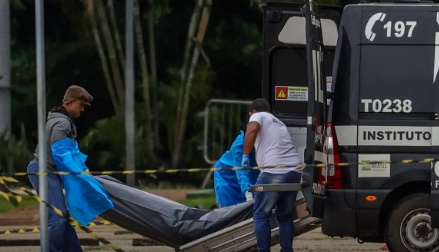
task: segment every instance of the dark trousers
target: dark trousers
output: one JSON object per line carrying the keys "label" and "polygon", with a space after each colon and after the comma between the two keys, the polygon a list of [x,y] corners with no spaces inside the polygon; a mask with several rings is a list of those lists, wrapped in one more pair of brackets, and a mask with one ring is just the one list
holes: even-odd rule
{"label": "dark trousers", "polygon": [[[48,225],[49,247],[49,252],[82,252],[78,236],[73,226],[69,224],[69,220],[57,214],[53,210],[49,208],[48,215]],[[53,174],[48,174],[48,198],[47,202],[51,205],[57,208],[67,214],[67,207],[60,176]],[[35,175],[28,175],[29,179],[36,192],[39,194],[39,176]],[[39,171],[38,163],[31,161],[27,168],[28,173],[33,173]]]}
{"label": "dark trousers", "polygon": [[[260,252],[269,252],[271,245],[271,228],[269,220],[273,209],[275,208],[276,219],[279,226],[279,237],[281,249],[281,252],[292,252],[293,250],[292,246],[294,233],[294,214],[297,191],[292,192],[286,191],[288,192],[255,192],[254,217],[255,232],[257,240],[257,250]],[[268,184],[291,183],[299,183],[301,179],[301,174],[293,171],[283,174],[273,174],[265,172],[261,172],[257,180],[256,184]]]}

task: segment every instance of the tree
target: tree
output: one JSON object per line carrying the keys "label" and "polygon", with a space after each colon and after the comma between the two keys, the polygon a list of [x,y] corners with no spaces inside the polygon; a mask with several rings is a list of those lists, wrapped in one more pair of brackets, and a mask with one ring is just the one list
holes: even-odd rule
{"label": "tree", "polygon": [[197,0],[196,3],[189,26],[183,64],[181,71],[181,85],[178,99],[177,110],[174,135],[175,139],[172,155],[172,167],[175,168],[178,164],[180,157],[181,148],[186,129],[189,100],[194,77],[194,73],[197,66],[199,56],[202,51],[202,47],[201,46],[205,36],[212,6],[212,0]]}
{"label": "tree", "polygon": [[[135,31],[136,41],[138,52],[137,54],[139,59],[140,64],[140,68],[142,79],[143,98],[144,100],[143,102],[145,110],[144,112],[145,118],[145,126],[147,145],[147,153],[151,154],[155,150],[154,146],[155,144],[153,135],[154,135],[153,131],[152,122],[153,118],[151,104],[151,95],[150,74],[148,70],[148,66],[147,55],[144,48],[143,35],[141,23],[140,10],[138,0],[134,0],[134,6],[135,10],[134,17]],[[150,57],[151,61],[156,59]],[[150,11],[150,15],[152,15],[152,11]],[[157,104],[154,105],[157,106]]]}
{"label": "tree", "polygon": [[[258,85],[260,60],[260,11],[250,6],[248,1],[225,0],[212,2],[212,0],[192,1],[167,0],[163,1],[143,0],[137,1],[135,66],[137,134],[136,161],[138,169],[154,169],[158,167],[183,166],[203,166],[204,162],[198,147],[202,140],[203,119],[196,116],[210,97],[241,97],[241,90]],[[124,33],[125,12],[123,1],[105,0],[64,0],[60,1],[48,1],[46,5],[46,32],[47,100],[48,108],[58,105],[67,86],[74,83],[86,86],[96,99],[91,108],[87,108],[84,114],[77,123],[80,143],[86,141],[90,167],[102,169],[118,169],[124,162],[123,155],[117,154],[114,146],[124,146],[123,129],[116,121],[123,120],[124,106]],[[35,87],[35,65],[33,33],[34,25],[32,16],[34,1],[22,1],[23,6],[12,8],[12,59],[13,128],[15,136],[20,134],[20,123],[24,124],[32,151],[36,144]],[[224,13],[232,4],[233,8],[225,18]],[[247,91],[243,94],[254,96],[251,92]],[[93,137],[83,137],[87,132]]]}
{"label": "tree", "polygon": [[[124,68],[124,56],[119,34],[115,20],[114,10],[112,0],[107,0],[107,8],[110,15],[112,30],[110,27],[103,1],[86,0],[85,2],[89,20],[100,59],[103,73],[106,80],[107,88],[109,92],[114,110],[116,115],[120,116],[124,110],[124,102],[125,92],[122,80],[122,72]],[[102,43],[103,40],[106,43]]]}

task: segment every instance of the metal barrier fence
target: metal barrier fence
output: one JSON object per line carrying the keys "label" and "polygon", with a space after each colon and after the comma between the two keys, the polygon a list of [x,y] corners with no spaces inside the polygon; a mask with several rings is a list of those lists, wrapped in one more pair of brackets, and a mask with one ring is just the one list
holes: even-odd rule
{"label": "metal barrier fence", "polygon": [[205,161],[209,164],[213,165],[229,147],[239,133],[240,130],[244,130],[247,124],[249,118],[248,113],[248,107],[251,103],[251,101],[241,100],[211,99],[206,103],[204,114],[205,120],[204,127],[203,154]]}
{"label": "metal barrier fence", "polygon": [[[204,114],[204,132],[203,147],[202,145],[204,159],[209,165],[213,165],[230,146],[238,134],[240,130],[244,130],[247,124],[249,118],[248,111],[248,107],[252,101],[242,100],[216,99],[211,99],[206,103]],[[213,171],[209,171],[204,180],[201,188],[205,188],[210,180]]]}

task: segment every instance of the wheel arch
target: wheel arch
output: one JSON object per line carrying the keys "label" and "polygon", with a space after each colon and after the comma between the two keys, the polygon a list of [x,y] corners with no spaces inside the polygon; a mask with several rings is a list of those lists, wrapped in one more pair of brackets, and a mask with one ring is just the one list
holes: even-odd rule
{"label": "wheel arch", "polygon": [[411,194],[422,193],[430,193],[430,185],[428,181],[413,181],[400,186],[392,191],[386,198],[383,203],[381,207],[379,218],[379,228],[380,234],[383,234],[386,225],[386,221],[389,217],[392,211],[394,206],[403,198]]}

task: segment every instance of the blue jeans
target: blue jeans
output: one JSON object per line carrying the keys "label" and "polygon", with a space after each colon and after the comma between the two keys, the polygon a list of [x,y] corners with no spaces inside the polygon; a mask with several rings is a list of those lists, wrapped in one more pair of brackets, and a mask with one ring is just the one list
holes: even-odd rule
{"label": "blue jeans", "polygon": [[[82,252],[78,236],[73,226],[69,224],[69,221],[65,218],[56,214],[53,210],[49,208],[48,215],[49,252],[75,252],[79,251]],[[51,205],[61,210],[62,212],[67,213],[67,208],[61,179],[58,175],[52,174],[48,174],[48,197],[47,202]],[[29,180],[36,191],[39,195],[39,176],[35,175],[29,175]],[[39,171],[38,163],[31,161],[27,168],[28,173],[33,173]]]}
{"label": "blue jeans", "polygon": [[[279,241],[280,239],[281,252],[292,252],[293,250],[292,246],[294,233],[294,216],[297,191],[287,191],[283,192],[254,192],[254,217],[255,232],[257,240],[257,250],[260,252],[269,252],[271,245],[271,228],[269,220],[273,209],[275,208],[276,219],[279,226]],[[291,183],[300,183],[301,178],[301,174],[293,171],[283,174],[273,174],[265,172],[261,172],[257,180],[256,184],[268,184]]]}

